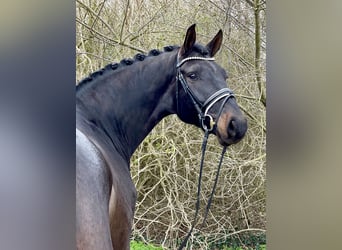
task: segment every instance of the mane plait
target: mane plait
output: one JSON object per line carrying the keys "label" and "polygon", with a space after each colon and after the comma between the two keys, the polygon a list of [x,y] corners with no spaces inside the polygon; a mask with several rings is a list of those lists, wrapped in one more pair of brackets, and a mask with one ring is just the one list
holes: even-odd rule
{"label": "mane plait", "polygon": [[104,75],[103,74],[106,70],[106,68],[103,68],[90,74],[85,78],[80,81],[76,86],[76,90],[80,89],[81,87],[87,83],[92,81],[95,78],[100,75]]}
{"label": "mane plait", "polygon": [[177,48],[179,48],[179,46],[167,45],[169,46],[166,46],[163,48],[165,52],[170,52]]}
{"label": "mane plait", "polygon": [[134,63],[134,60],[130,58],[126,58],[122,60],[121,59],[120,64],[125,65],[130,65]]}
{"label": "mane plait", "polygon": [[90,74],[90,78],[96,78],[98,76],[103,74],[105,70],[103,67],[102,69],[101,69]]}
{"label": "mane plait", "polygon": [[115,70],[119,67],[119,63],[111,63],[105,66],[106,71],[107,70],[112,69],[110,70]]}
{"label": "mane plait", "polygon": [[148,55],[151,56],[157,56],[162,52],[160,50],[156,49],[151,49],[153,50],[149,51]]}
{"label": "mane plait", "polygon": [[135,60],[139,61],[143,61],[146,57],[146,55],[141,53],[139,53],[135,55],[134,58]]}
{"label": "mane plait", "polygon": [[179,48],[179,46],[173,45],[168,45],[163,48],[163,52],[157,49],[153,49],[149,51],[147,55],[145,54],[139,53],[135,55],[133,59],[131,58],[127,58],[123,59],[118,63],[114,62],[107,65],[103,68],[90,74],[89,76],[81,80],[76,86],[76,90],[78,89],[86,83],[93,81],[96,77],[103,75],[106,71],[119,69],[119,67],[131,65],[135,62],[139,61],[143,61],[149,56],[157,56],[164,52],[170,52],[174,50],[175,49]]}

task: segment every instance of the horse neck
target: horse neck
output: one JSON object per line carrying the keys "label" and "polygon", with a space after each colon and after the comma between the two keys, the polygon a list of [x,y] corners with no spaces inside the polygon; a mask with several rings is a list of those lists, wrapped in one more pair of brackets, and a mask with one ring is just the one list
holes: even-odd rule
{"label": "horse neck", "polygon": [[87,83],[92,85],[90,87],[85,86],[84,94],[76,94],[77,103],[87,115],[81,114],[89,122],[91,121],[94,126],[109,138],[114,147],[128,160],[142,141],[159,121],[164,117],[175,112],[175,84],[171,84],[175,81],[176,71],[176,51],[161,54],[153,57],[148,57],[143,61],[134,63],[133,65],[125,66],[119,69],[101,77],[97,82]]}

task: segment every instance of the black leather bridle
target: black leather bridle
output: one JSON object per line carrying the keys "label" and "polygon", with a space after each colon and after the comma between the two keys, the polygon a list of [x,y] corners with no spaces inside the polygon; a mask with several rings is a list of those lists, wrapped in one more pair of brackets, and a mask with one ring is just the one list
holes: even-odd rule
{"label": "black leather bridle", "polygon": [[[183,88],[185,92],[190,98],[197,112],[201,128],[205,131],[204,136],[202,144],[202,155],[200,165],[200,170],[199,174],[197,190],[197,194],[196,209],[193,222],[190,230],[186,236],[178,249],[179,250],[184,248],[198,220],[197,219],[198,213],[200,206],[200,201],[201,183],[203,170],[203,166],[207,142],[209,135],[216,127],[224,106],[228,99],[234,96],[233,92],[228,88],[223,88],[217,91],[210,96],[206,101],[202,102],[198,99],[189,86],[182,73],[181,72],[181,66],[188,61],[195,60],[214,61],[214,58],[196,57],[188,57],[180,61],[178,55],[176,68],[177,68],[176,96],[177,106],[177,114],[179,111],[179,82]],[[208,200],[204,217],[201,227],[203,226],[207,217],[211,204],[212,200],[217,184],[220,170],[225,152],[226,152],[227,146],[224,146],[223,148],[218,166],[212,191]],[[214,104],[223,99],[224,99],[219,109],[216,122],[213,118],[208,112],[212,108]]]}
{"label": "black leather bridle", "polygon": [[179,95],[179,89],[178,84],[181,84],[185,92],[190,98],[198,114],[199,119],[201,128],[205,131],[209,129],[209,132],[213,131],[218,121],[215,122],[212,116],[208,113],[215,103],[216,103],[222,99],[225,98],[221,105],[217,118],[218,120],[221,113],[225,103],[227,102],[230,97],[234,97],[233,91],[228,88],[223,88],[217,91],[208,97],[206,101],[202,102],[198,99],[189,86],[182,73],[181,72],[181,66],[185,63],[191,60],[195,60],[214,61],[214,58],[198,57],[188,57],[179,62],[179,58],[178,56],[176,65],[177,71],[177,81],[176,85],[177,89],[176,91],[177,107],[177,111],[178,113],[179,105],[178,97]]}

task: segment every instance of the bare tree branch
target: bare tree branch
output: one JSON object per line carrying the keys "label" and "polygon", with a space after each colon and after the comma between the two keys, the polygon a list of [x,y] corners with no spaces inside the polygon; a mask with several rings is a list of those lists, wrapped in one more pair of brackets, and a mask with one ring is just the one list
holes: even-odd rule
{"label": "bare tree branch", "polygon": [[246,1],[250,6],[254,8],[254,3],[250,0],[246,0]]}
{"label": "bare tree branch", "polygon": [[127,0],[126,4],[125,13],[124,11],[124,16],[121,27],[119,41],[122,42],[123,42],[123,33],[125,24],[127,19],[129,6],[130,4],[130,0]]}
{"label": "bare tree branch", "polygon": [[239,104],[239,106],[245,113],[245,114],[255,121],[262,129],[265,134],[267,132],[265,126],[263,126],[263,125],[260,121],[260,119],[259,119],[254,115],[246,108],[243,105]]}
{"label": "bare tree branch", "polygon": [[[111,26],[98,15],[88,6],[84,4],[84,3],[79,0],[77,0],[75,1],[79,4],[91,14],[99,19],[108,29],[111,33],[115,34],[115,33]],[[93,24],[92,27],[89,27],[90,30],[93,30]]]}
{"label": "bare tree branch", "polygon": [[[249,36],[252,38],[254,38],[255,34],[255,30],[253,30],[242,23],[234,16],[231,13],[220,6],[215,2],[211,0],[208,0],[208,2],[227,15],[229,15],[229,18],[236,24],[245,30],[248,36]],[[262,43],[261,45],[264,50],[267,48],[263,45],[266,44],[266,41],[261,38],[260,38]],[[254,9],[254,5],[252,2],[252,6]]]}
{"label": "bare tree branch", "polygon": [[112,39],[96,30],[91,30],[91,27],[81,21],[77,18],[76,17],[76,22],[77,22],[96,34],[104,41],[114,46],[116,45],[120,45],[131,49],[142,53],[146,53],[146,51],[142,49],[129,44],[123,43],[120,41]]}
{"label": "bare tree branch", "polygon": [[106,1],[107,0],[104,0],[101,5],[101,7],[98,13],[95,18],[95,20],[94,20],[92,25],[91,28],[92,30],[99,17],[103,8]]}
{"label": "bare tree branch", "polygon": [[94,57],[105,61],[112,62],[112,60],[108,58],[101,57],[93,53],[87,52],[76,52],[76,55],[90,55]]}

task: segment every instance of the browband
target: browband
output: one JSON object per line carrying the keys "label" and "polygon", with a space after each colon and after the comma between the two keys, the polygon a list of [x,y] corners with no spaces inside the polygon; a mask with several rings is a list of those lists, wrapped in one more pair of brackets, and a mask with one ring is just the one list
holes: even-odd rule
{"label": "browband", "polygon": [[212,57],[213,58],[198,57],[188,57],[182,60],[182,61],[177,63],[176,67],[179,68],[181,65],[190,60],[202,60],[209,61],[213,61],[216,59]]}

